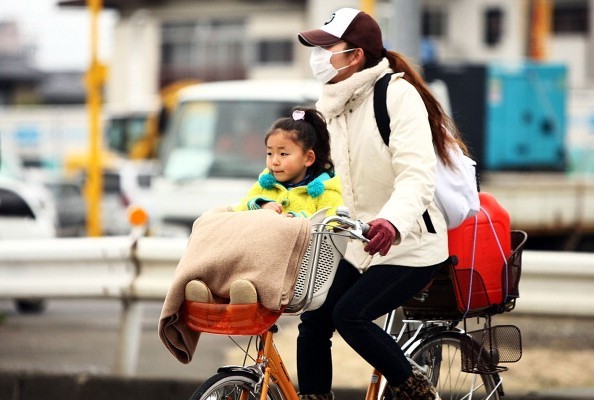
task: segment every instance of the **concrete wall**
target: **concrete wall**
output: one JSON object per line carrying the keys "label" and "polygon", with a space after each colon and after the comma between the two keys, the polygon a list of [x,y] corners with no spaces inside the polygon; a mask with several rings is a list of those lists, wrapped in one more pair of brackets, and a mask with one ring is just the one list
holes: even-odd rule
{"label": "concrete wall", "polygon": [[[512,60],[520,60],[523,56],[526,42],[524,33],[526,22],[524,0],[516,1],[482,0],[458,0],[449,2],[447,8],[448,12],[446,32],[446,37],[438,42],[439,48],[439,58],[444,61],[455,61],[484,62],[503,59]],[[503,34],[500,43],[489,48],[483,43],[484,13],[490,8],[500,8],[503,12]]]}

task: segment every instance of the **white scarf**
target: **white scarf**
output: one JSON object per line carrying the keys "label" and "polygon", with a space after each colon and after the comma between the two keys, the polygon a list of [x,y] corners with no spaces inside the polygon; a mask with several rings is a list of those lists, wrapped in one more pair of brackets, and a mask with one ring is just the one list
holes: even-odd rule
{"label": "white scarf", "polygon": [[349,150],[348,137],[347,133],[348,129],[345,110],[355,108],[368,98],[373,96],[374,85],[378,79],[386,73],[391,72],[388,59],[384,59],[374,67],[365,69],[354,74],[345,80],[332,84],[325,84],[322,89],[322,93],[316,105],[317,109],[324,115],[330,128],[332,157],[335,163],[336,171],[343,183],[343,197],[345,205],[349,208],[353,215],[357,215],[354,201],[353,186],[350,179]]}
{"label": "white scarf", "polygon": [[343,113],[348,103],[349,108],[354,108],[362,102],[369,96],[372,96],[374,87],[376,81],[387,72],[390,72],[388,59],[386,57],[375,66],[355,73],[345,80],[332,84],[324,84],[321,95],[316,105],[317,108],[328,120],[336,117]]}

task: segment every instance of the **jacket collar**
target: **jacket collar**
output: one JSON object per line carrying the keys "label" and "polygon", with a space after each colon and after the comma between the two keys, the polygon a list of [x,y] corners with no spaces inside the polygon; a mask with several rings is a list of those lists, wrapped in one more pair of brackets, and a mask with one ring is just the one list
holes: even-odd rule
{"label": "jacket collar", "polygon": [[[325,190],[324,182],[330,179],[331,177],[328,173],[324,172],[314,179],[307,184],[306,188],[309,195],[314,198],[322,195]],[[261,187],[265,189],[271,189],[277,185],[284,186],[276,180],[272,174],[266,169],[260,176],[258,181]]]}
{"label": "jacket collar", "polygon": [[341,114],[348,108],[354,108],[361,103],[372,94],[375,82],[387,72],[392,72],[390,68],[388,59],[386,57],[375,66],[355,73],[350,77],[340,82],[323,85],[322,92],[316,106],[323,114],[329,118],[336,117]]}

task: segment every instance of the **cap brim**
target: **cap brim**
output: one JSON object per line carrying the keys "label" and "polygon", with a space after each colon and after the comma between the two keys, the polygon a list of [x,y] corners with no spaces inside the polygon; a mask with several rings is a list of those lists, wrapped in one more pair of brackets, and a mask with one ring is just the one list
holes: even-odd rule
{"label": "cap brim", "polygon": [[316,46],[329,46],[337,43],[342,40],[320,29],[315,29],[309,31],[301,32],[297,35],[300,41],[303,45],[311,47]]}

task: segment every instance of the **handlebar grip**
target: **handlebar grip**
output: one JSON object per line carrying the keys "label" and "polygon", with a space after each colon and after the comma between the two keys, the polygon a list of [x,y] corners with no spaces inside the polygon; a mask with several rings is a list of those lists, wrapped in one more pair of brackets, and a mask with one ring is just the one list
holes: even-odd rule
{"label": "handlebar grip", "polygon": [[362,222],[361,225],[363,235],[366,235],[370,228],[370,225],[366,223]]}

